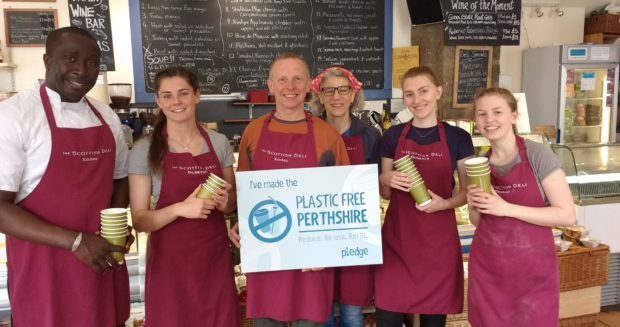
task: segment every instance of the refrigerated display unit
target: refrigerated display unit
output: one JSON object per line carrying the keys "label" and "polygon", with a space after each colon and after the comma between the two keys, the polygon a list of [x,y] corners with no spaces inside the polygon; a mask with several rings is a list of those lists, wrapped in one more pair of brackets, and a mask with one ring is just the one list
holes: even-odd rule
{"label": "refrigerated display unit", "polygon": [[601,306],[616,305],[620,303],[620,233],[620,217],[618,213],[620,209],[620,143],[611,143],[607,144],[552,144],[552,148],[562,163],[566,178],[574,198],[578,225],[584,226],[590,230],[589,236],[609,246],[610,252],[608,275],[608,283],[602,286],[601,295]]}
{"label": "refrigerated display unit", "polygon": [[531,126],[554,126],[557,130],[555,142],[564,144],[587,143],[602,144],[616,141],[617,102],[618,86],[618,63],[620,59],[620,46],[608,44],[598,45],[564,45],[527,49],[523,55],[522,89],[526,96]]}

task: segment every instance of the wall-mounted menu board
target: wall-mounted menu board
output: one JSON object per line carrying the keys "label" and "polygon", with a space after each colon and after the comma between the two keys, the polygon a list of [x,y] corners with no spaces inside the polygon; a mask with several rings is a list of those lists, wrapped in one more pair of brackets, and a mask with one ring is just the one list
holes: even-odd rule
{"label": "wall-mounted menu board", "polygon": [[100,70],[105,71],[115,71],[114,53],[111,26],[109,6],[108,0],[68,0],[69,15],[71,26],[79,27],[88,30],[95,38],[101,50],[101,59]]}
{"label": "wall-mounted menu board", "polygon": [[453,88],[452,105],[453,108],[471,108],[473,99],[477,91],[491,86],[492,82],[492,64],[493,58],[492,51],[493,47],[471,46],[457,46],[455,54],[455,67]]}
{"label": "wall-mounted menu board", "polygon": [[205,0],[191,1],[142,0],[130,3],[136,92],[137,102],[152,102],[154,90],[152,80],[157,71],[171,65],[184,65],[199,75],[200,86],[203,94],[227,94],[233,92],[243,92],[253,89],[266,89],[269,65],[279,53],[290,51],[301,54],[309,63],[312,75],[316,75],[325,68],[335,65],[343,66],[351,70],[362,83],[368,97],[373,99],[372,90],[381,91],[383,97],[391,97],[390,69],[391,65],[391,23],[386,33],[385,16],[392,16],[391,1],[357,0],[322,1],[316,0]]}
{"label": "wall-mounted menu board", "polygon": [[48,34],[57,27],[57,13],[55,9],[4,9],[4,14],[6,41],[8,47],[33,47],[44,46]]}
{"label": "wall-mounted menu board", "polygon": [[444,17],[445,24],[444,31],[444,43],[447,45],[519,45],[520,35],[521,9],[521,0],[440,0]]}

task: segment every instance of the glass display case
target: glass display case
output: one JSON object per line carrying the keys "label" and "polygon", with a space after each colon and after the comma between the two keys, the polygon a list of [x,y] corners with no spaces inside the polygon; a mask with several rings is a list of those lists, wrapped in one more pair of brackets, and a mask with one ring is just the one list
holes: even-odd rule
{"label": "glass display case", "polygon": [[612,139],[611,131],[615,130],[615,120],[613,116],[615,104],[614,82],[616,73],[614,68],[583,69],[575,68],[566,68],[566,90],[564,100],[564,126],[563,143],[593,143],[608,142]]}
{"label": "glass display case", "polygon": [[526,94],[530,121],[533,126],[555,126],[557,130],[557,143],[575,144],[588,143],[604,144],[615,141],[616,137],[617,108],[620,52],[620,46],[606,44],[580,45],[563,45],[526,49],[523,56],[523,92]]}
{"label": "glass display case", "polygon": [[616,202],[620,202],[620,144],[581,144],[565,145],[551,144],[552,149],[560,159],[564,168],[567,177],[567,181],[571,189],[576,204],[584,205],[590,204]]}

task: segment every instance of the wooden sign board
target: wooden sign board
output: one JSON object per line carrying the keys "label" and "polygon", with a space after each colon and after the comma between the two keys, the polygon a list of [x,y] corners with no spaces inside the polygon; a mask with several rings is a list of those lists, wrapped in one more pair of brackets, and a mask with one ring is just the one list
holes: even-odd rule
{"label": "wooden sign board", "polygon": [[44,46],[48,34],[57,28],[57,11],[54,9],[4,9],[4,14],[6,41],[8,47],[37,47]]}
{"label": "wooden sign board", "polygon": [[471,108],[473,105],[473,100],[476,93],[481,89],[489,88],[492,84],[492,64],[493,62],[492,47],[482,46],[457,46],[455,56],[455,66],[453,87],[452,104],[452,108]]}

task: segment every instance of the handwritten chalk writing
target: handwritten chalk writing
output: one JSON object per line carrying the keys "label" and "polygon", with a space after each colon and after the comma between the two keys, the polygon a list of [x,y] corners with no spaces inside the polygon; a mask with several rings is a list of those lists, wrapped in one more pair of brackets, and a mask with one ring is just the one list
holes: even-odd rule
{"label": "handwritten chalk writing", "polygon": [[[284,49],[299,53],[308,61],[313,75],[330,66],[341,65],[348,66],[367,88],[384,88],[384,15],[385,5],[382,1],[366,0],[321,1],[311,0],[235,0],[219,1],[211,0],[193,1],[182,4],[160,0],[139,0],[141,24],[142,52],[139,56],[143,60],[145,91],[154,92],[152,77],[156,71],[168,65],[192,63],[201,81],[209,81],[200,83],[201,90],[206,93],[233,92],[266,88],[270,61]],[[285,162],[291,157],[279,156],[278,161]]]}
{"label": "handwritten chalk writing", "polygon": [[444,31],[445,44],[449,45],[519,45],[520,29],[521,0],[440,0],[444,11],[444,17],[446,24]]}
{"label": "handwritten chalk writing", "polygon": [[100,69],[104,71],[111,71],[115,70],[113,43],[111,29],[110,25],[109,0],[68,0],[69,11],[69,15],[71,26],[77,26],[88,30],[95,38],[101,51],[101,60]]}
{"label": "handwritten chalk writing", "polygon": [[44,45],[48,34],[55,29],[56,23],[56,10],[35,9],[31,10],[25,9],[5,9],[6,24],[8,37],[7,42],[7,46],[32,45]]}
{"label": "handwritten chalk writing", "polygon": [[469,104],[472,102],[476,92],[481,89],[487,87],[489,83],[488,68],[491,59],[489,50],[483,49],[457,49],[458,63],[458,75],[454,77],[457,82],[455,90],[456,92],[456,104]]}

